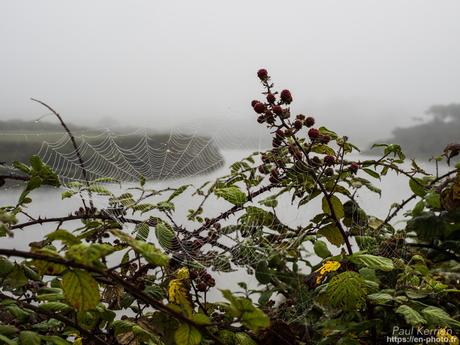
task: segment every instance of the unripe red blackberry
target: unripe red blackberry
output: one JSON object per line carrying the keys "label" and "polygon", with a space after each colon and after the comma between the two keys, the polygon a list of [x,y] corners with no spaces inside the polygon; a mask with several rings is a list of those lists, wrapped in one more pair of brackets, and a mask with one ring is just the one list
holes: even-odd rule
{"label": "unripe red blackberry", "polygon": [[312,127],[315,123],[315,119],[312,117],[307,117],[304,122],[307,127]]}
{"label": "unripe red blackberry", "polygon": [[251,105],[254,109],[254,106],[258,103],[259,103],[261,102],[257,100],[253,100],[251,103]]}
{"label": "unripe red blackberry", "polygon": [[352,173],[356,173],[357,172],[359,168],[359,164],[355,162],[354,162],[350,165],[349,169]]}
{"label": "unripe red blackberry", "polygon": [[303,124],[301,120],[297,119],[294,123],[294,128],[298,130],[300,130],[302,128]]}
{"label": "unripe red blackberry", "polygon": [[289,90],[285,89],[286,90],[282,90],[280,96],[282,102],[286,104],[289,104],[293,101],[292,96]]}
{"label": "unripe red blackberry", "polygon": [[275,94],[274,96],[272,93],[268,93],[270,94],[267,94],[266,98],[269,103],[273,104],[276,100]]}
{"label": "unripe red blackberry", "polygon": [[190,279],[193,280],[197,278],[198,278],[198,273],[194,270],[190,270]]}
{"label": "unripe red blackberry", "polygon": [[334,164],[335,164],[335,157],[328,155],[324,157],[324,163],[326,166],[330,166]]}
{"label": "unripe red blackberry", "polygon": [[283,114],[283,110],[281,106],[277,105],[275,105],[272,107],[272,111],[277,115],[281,115]]}
{"label": "unripe red blackberry", "polygon": [[329,167],[325,169],[324,174],[327,176],[333,176],[334,172],[333,168]]}
{"label": "unripe red blackberry", "polygon": [[201,281],[201,282],[198,283],[196,287],[198,291],[203,292],[205,292],[207,289],[207,285],[206,283]]}
{"label": "unripe red blackberry", "polygon": [[258,76],[260,80],[265,81],[268,77],[268,72],[267,70],[262,68],[258,70],[257,75]]}
{"label": "unripe red blackberry", "polygon": [[308,135],[312,140],[317,139],[320,135],[320,134],[319,130],[315,128],[311,128],[310,130],[309,128]]}
{"label": "unripe red blackberry", "polygon": [[264,104],[259,102],[254,105],[254,111],[259,114],[262,114],[266,109]]}

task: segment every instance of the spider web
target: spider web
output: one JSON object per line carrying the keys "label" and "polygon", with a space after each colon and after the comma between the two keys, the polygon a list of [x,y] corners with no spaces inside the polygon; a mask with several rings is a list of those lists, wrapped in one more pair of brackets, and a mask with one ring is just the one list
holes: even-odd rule
{"label": "spider web", "polygon": [[[175,184],[179,181],[195,184],[210,179],[207,174],[218,173],[216,177],[228,173],[227,169],[223,171],[219,169],[232,163],[219,153],[219,147],[231,147],[237,150],[244,150],[236,160],[241,159],[252,151],[264,151],[264,140],[269,134],[265,128],[253,134],[259,138],[259,146],[253,150],[248,149],[248,141],[237,139],[224,128],[218,129],[212,137],[200,135],[198,129],[189,126],[185,128],[176,128],[165,134],[150,133],[146,130],[139,130],[124,134],[109,130],[74,132],[79,150],[83,158],[89,181],[108,177],[123,182],[128,188],[144,177],[152,186],[163,186],[170,183]],[[62,133],[53,140],[44,140],[38,152],[43,161],[52,167],[66,185],[75,181],[84,182],[78,158],[67,133]],[[224,236],[223,241],[236,250],[232,254],[236,263],[258,262],[264,258],[257,243],[236,233]],[[310,206],[297,209],[290,204],[290,198],[281,199],[276,211],[282,222],[294,227],[308,220],[320,209],[320,204],[313,202]],[[286,322],[290,323],[308,319],[307,312],[300,314],[294,311]],[[398,254],[393,245],[383,245],[385,254]],[[183,251],[191,262],[195,260],[194,254],[182,247]],[[184,206],[191,209],[195,206],[196,201],[188,200]],[[215,201],[222,211],[226,210],[227,204]],[[106,202],[106,198],[93,195],[97,202]],[[329,247],[333,253],[340,253],[340,248]],[[320,262],[320,258],[315,259],[309,258],[314,265]],[[302,272],[308,273],[309,267],[301,267]],[[228,224],[234,223],[237,217],[228,220]],[[183,219],[181,225],[188,226],[187,220]],[[219,255],[227,255],[231,254],[220,251]],[[46,138],[50,133],[39,134]],[[304,284],[299,278],[298,285]],[[217,210],[213,210],[215,215],[219,214]],[[247,284],[254,285],[255,280]],[[302,299],[302,305],[308,302]],[[307,249],[313,253],[311,246]],[[260,207],[255,200],[255,206]],[[114,216],[114,221],[119,219]]]}

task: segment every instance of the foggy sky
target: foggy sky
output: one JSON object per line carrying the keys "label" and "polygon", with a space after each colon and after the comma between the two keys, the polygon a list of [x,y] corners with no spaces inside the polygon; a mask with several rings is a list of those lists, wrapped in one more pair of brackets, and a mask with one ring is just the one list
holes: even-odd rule
{"label": "foggy sky", "polygon": [[224,126],[228,129],[241,127],[248,132],[257,125],[249,102],[262,91],[255,72],[262,66],[268,69],[277,87],[291,89],[294,99],[293,112],[315,115],[319,123],[338,129],[359,141],[367,142],[388,136],[392,128],[413,123],[413,117],[422,115],[431,104],[445,104],[460,101],[460,50],[458,40],[460,29],[458,0],[424,0],[250,1],[152,1],[130,1],[0,0],[0,119],[18,118],[32,120],[47,112],[28,99],[32,97],[44,100],[61,112],[67,120],[83,125],[111,126],[107,118],[135,127],[146,126],[163,129],[182,124],[193,123],[205,128]]}

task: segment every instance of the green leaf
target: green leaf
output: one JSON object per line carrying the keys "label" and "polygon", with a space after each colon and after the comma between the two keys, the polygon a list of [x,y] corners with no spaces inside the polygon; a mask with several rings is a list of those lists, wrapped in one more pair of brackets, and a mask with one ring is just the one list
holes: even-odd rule
{"label": "green leaf", "polygon": [[423,197],[426,195],[426,191],[423,182],[423,180],[418,178],[411,178],[409,181],[409,186],[412,192],[418,196]]}
{"label": "green leaf", "polygon": [[240,205],[244,204],[247,200],[247,198],[246,194],[241,191],[237,186],[231,186],[229,187],[218,188],[213,191],[217,197],[221,197],[223,198],[234,205]]}
{"label": "green leaf", "polygon": [[13,263],[8,260],[7,258],[0,256],[0,278],[2,278],[6,276],[11,272],[13,271],[14,267],[15,267]]}
{"label": "green leaf", "polygon": [[444,327],[448,325],[456,327],[460,327],[460,322],[450,317],[448,313],[442,309],[437,307],[432,306],[428,306],[421,311],[422,314],[425,318],[427,320],[432,324],[436,326],[439,326]]}
{"label": "green leaf", "polygon": [[179,196],[191,185],[189,184],[190,185],[185,185],[181,186],[174,191],[169,197],[167,200],[169,202],[171,201],[178,196]]}
{"label": "green leaf", "polygon": [[211,325],[212,323],[209,317],[206,315],[202,313],[198,313],[198,314],[193,315],[192,320],[196,323],[194,324],[203,325]]}
{"label": "green leaf", "polygon": [[0,334],[4,335],[9,336],[16,334],[19,331],[15,326],[3,324],[0,324]]}
{"label": "green leaf", "polygon": [[165,249],[170,250],[173,248],[174,241],[176,237],[175,233],[174,232],[169,225],[163,222],[158,222],[155,228],[155,234],[161,247]]}
{"label": "green leaf", "polygon": [[202,337],[200,332],[195,328],[187,324],[184,323],[183,322],[175,332],[174,337],[175,340],[177,345],[197,345],[201,343],[201,341]]}
{"label": "green leaf", "polygon": [[77,191],[71,190],[67,190],[61,193],[61,199],[63,200],[67,198],[71,198],[73,195],[77,194]]}
{"label": "green leaf", "polygon": [[[72,345],[72,343],[68,342],[69,341],[63,339],[58,336],[42,336],[42,338],[43,340],[53,344],[56,345]],[[74,344],[76,344],[75,342]]]}
{"label": "green leaf", "polygon": [[247,334],[243,332],[239,332],[234,334],[233,338],[235,345],[257,345],[257,343]]}
{"label": "green leaf", "polygon": [[58,312],[65,311],[70,309],[72,308],[68,305],[64,303],[58,302],[49,302],[47,303],[41,304],[40,303],[39,308],[44,310],[47,311]]}
{"label": "green leaf", "polygon": [[136,240],[139,240],[146,241],[148,237],[150,230],[150,228],[148,224],[144,222],[141,223],[137,224],[136,224],[134,232],[135,230],[136,234]]}
{"label": "green leaf", "polygon": [[333,277],[327,286],[327,294],[329,297],[330,304],[334,307],[343,309],[347,311],[359,309],[365,307],[367,290],[364,279],[357,273],[352,271],[346,271]]}
{"label": "green leaf", "polygon": [[362,170],[371,176],[375,178],[380,180],[380,174],[375,171],[368,168],[363,168]]}
{"label": "green leaf", "polygon": [[327,246],[326,243],[320,240],[316,240],[314,244],[314,250],[317,255],[322,258],[326,258],[332,255]]}
{"label": "green leaf", "polygon": [[68,271],[63,275],[62,286],[65,297],[70,304],[78,311],[84,311],[94,309],[98,304],[100,300],[100,294],[99,287],[95,279],[88,272],[77,269]]}
{"label": "green leaf", "polygon": [[138,240],[136,240],[127,234],[117,229],[112,229],[111,231],[113,235],[119,238],[133,248],[136,252],[140,254],[150,263],[157,266],[166,266],[169,262],[169,257],[158,249],[153,244]]}
{"label": "green leaf", "polygon": [[109,244],[105,243],[99,244],[100,243],[95,243],[88,245],[83,243],[79,243],[70,247],[66,253],[66,258],[89,266],[100,264],[99,259],[103,258],[117,250],[117,248]]}
{"label": "green leaf", "polygon": [[41,343],[41,337],[38,333],[30,331],[21,331],[19,335],[19,340],[21,345],[40,345]]}
{"label": "green leaf", "polygon": [[415,310],[408,306],[403,304],[396,309],[396,313],[403,315],[407,323],[413,326],[416,326],[422,324],[426,324],[426,320]]}
{"label": "green leaf", "polygon": [[268,263],[266,261],[262,260],[257,265],[255,271],[255,276],[258,282],[262,284],[268,284],[271,280],[271,275],[268,267]]}
{"label": "green leaf", "polygon": [[62,229],[59,229],[45,236],[50,240],[53,241],[58,240],[62,241],[62,243],[68,246],[69,246],[81,243],[81,240],[66,230]]}
{"label": "green leaf", "polygon": [[440,209],[441,207],[440,196],[438,192],[432,191],[425,195],[424,199],[430,207],[437,209]]}
{"label": "green leaf", "polygon": [[318,230],[317,234],[324,236],[330,243],[338,247],[339,247],[345,243],[344,239],[338,227],[334,224],[329,224],[319,230]]}
{"label": "green leaf", "polygon": [[393,300],[393,296],[387,293],[383,293],[381,292],[379,293],[369,294],[367,297],[373,304],[382,305],[386,304],[391,301]]}
{"label": "green leaf", "polygon": [[276,198],[276,196],[271,196],[259,201],[259,204],[263,205],[267,207],[276,208],[278,204],[278,202]]}
{"label": "green leaf", "polygon": [[[343,205],[339,198],[334,195],[333,195],[329,197],[330,204],[331,203],[332,204],[332,208],[336,217],[340,219],[344,217],[344,210]],[[324,196],[322,200],[322,206],[323,212],[332,216],[332,212],[329,206],[328,197]]]}
{"label": "green leaf", "polygon": [[390,271],[394,269],[394,265],[392,260],[388,258],[369,254],[355,253],[349,257],[349,260],[354,263],[363,265],[369,268],[376,269],[384,271]]}

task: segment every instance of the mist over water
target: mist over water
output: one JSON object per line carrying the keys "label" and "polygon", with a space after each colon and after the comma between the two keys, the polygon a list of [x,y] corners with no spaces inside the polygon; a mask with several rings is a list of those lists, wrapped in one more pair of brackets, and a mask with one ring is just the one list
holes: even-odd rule
{"label": "mist over water", "polygon": [[266,66],[278,87],[291,89],[294,97],[292,111],[312,114],[323,124],[346,134],[358,144],[366,144],[379,138],[387,138],[394,127],[412,124],[430,105],[451,103],[459,100],[460,78],[458,37],[460,26],[457,16],[460,6],[457,0],[431,1],[394,0],[390,1],[365,0],[349,1],[293,1],[286,3],[275,1],[261,1],[221,3],[209,0],[156,2],[148,1],[82,1],[76,2],[19,0],[1,2],[0,7],[0,40],[3,44],[0,59],[0,119],[18,118],[32,121],[43,114],[43,110],[28,99],[35,97],[50,103],[71,122],[99,127],[148,127],[164,131],[176,126],[198,126],[202,132],[212,135],[216,127],[224,127],[231,134],[249,137],[257,126],[249,102],[259,95],[261,89],[255,75],[258,68]]}

